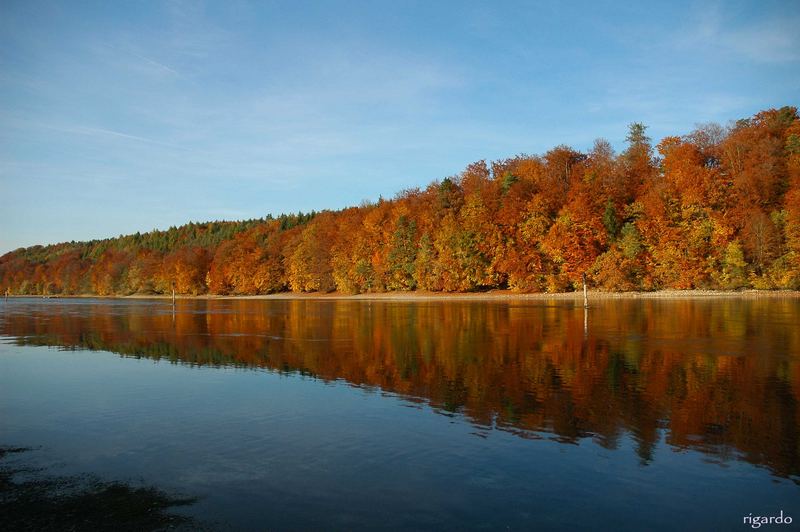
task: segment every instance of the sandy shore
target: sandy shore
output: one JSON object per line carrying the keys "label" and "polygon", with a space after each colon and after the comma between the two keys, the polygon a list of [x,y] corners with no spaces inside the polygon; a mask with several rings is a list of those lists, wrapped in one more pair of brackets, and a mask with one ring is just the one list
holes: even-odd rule
{"label": "sandy shore", "polygon": [[[239,299],[262,300],[373,300],[396,301],[486,301],[507,300],[511,301],[522,300],[575,300],[583,298],[583,292],[549,293],[522,293],[505,290],[494,290],[486,292],[458,293],[426,292],[422,291],[349,294],[335,292],[329,293],[301,293],[287,292],[264,295],[176,295],[176,299]],[[664,290],[649,292],[612,292],[588,291],[589,300],[606,299],[713,298],[800,298],[800,291],[783,291],[752,290],[730,291],[700,290]],[[31,296],[8,296],[12,298],[30,297],[35,298],[98,298],[121,299],[171,299],[172,295],[155,295],[139,294],[123,296],[103,296],[84,294],[85,295]]]}

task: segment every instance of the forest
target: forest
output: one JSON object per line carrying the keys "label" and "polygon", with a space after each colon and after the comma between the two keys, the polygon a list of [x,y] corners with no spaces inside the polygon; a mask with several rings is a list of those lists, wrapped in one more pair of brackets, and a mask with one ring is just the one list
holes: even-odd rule
{"label": "forest", "polygon": [[23,248],[0,256],[0,289],[11,294],[81,294],[120,295],[165,293],[239,295],[290,291],[359,293],[412,290],[462,292],[504,289],[521,292],[560,292],[577,290],[585,273],[590,288],[607,291],[678,289],[800,289],[800,120],[795,106],[767,110],[728,125],[702,124],[686,135],[666,137],[654,146],[643,123],[630,124],[625,151],[616,154],[608,140],[598,139],[586,154],[561,144],[542,155],[519,155],[505,160],[473,162],[460,174],[431,183],[424,189],[404,190],[392,198],[336,211],[301,213],[237,222],[192,223],[176,228],[99,240]]}

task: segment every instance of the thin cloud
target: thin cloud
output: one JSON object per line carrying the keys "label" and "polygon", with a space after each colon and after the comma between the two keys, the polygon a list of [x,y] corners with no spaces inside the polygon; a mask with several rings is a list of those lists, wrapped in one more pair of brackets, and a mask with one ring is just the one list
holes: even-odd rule
{"label": "thin cloud", "polygon": [[176,70],[150,58],[134,52],[130,52],[133,56],[157,68],[175,75],[177,76],[181,75]]}
{"label": "thin cloud", "polygon": [[722,34],[723,41],[731,48],[754,60],[762,62],[794,62],[800,60],[800,17],[777,20],[751,28],[734,31],[727,35]]}
{"label": "thin cloud", "polygon": [[123,41],[119,44],[99,43],[91,43],[86,46],[88,50],[111,68],[134,71],[149,74],[161,75],[165,74],[171,77],[181,77],[181,73],[177,70],[140,52],[143,47]]}
{"label": "thin cloud", "polygon": [[173,144],[167,143],[154,139],[103,128],[81,126],[73,127],[68,127],[45,125],[40,126],[42,127],[59,132],[78,134],[92,136],[118,138],[156,145],[163,147],[185,151],[194,151],[189,148]]}
{"label": "thin cloud", "polygon": [[[727,19],[719,8],[713,5],[704,7],[695,17],[699,22],[678,31],[672,42],[675,47],[682,51],[690,50],[707,51],[717,54],[723,53],[746,58],[757,63],[774,63],[795,62],[800,60],[800,18],[800,11],[762,20],[756,20],[745,26],[737,26]],[[800,5],[790,3],[786,5]]]}

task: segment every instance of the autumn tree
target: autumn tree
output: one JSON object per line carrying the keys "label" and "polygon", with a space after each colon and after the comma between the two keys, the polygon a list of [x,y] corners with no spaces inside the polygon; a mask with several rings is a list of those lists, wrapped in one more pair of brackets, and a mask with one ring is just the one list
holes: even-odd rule
{"label": "autumn tree", "polygon": [[308,292],[312,291],[329,292],[335,289],[331,263],[331,246],[335,239],[335,218],[333,213],[326,212],[316,217],[299,234],[295,242],[291,244],[292,249],[291,253],[287,253],[284,265],[287,271],[288,283],[291,289],[298,292]]}
{"label": "autumn tree", "polygon": [[388,290],[414,290],[416,286],[416,281],[414,277],[417,254],[416,229],[416,222],[405,214],[401,214],[396,220],[389,245],[387,257],[387,281],[386,286]]}
{"label": "autumn tree", "polygon": [[628,127],[626,148],[617,155],[607,140],[598,139],[586,154],[561,144],[541,155],[522,155],[502,160],[469,164],[464,171],[420,189],[405,190],[390,200],[382,199],[335,212],[286,214],[236,222],[191,222],[183,226],[98,240],[22,248],[0,257],[0,287],[16,294],[145,294],[177,292],[191,294],[262,294],[290,289],[296,291],[378,292],[388,290],[466,291],[499,288],[520,291],[560,291],[578,288],[585,273],[591,285],[604,290],[719,288],[798,288],[800,282],[800,121],[795,107],[766,110],[727,127],[704,123],[682,136],[669,136],[658,142],[655,151],[645,125],[635,122]]}

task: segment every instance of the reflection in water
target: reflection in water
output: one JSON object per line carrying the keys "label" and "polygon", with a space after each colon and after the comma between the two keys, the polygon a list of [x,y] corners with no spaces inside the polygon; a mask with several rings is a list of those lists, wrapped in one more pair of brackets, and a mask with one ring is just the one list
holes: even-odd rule
{"label": "reflection in water", "polygon": [[657,300],[598,300],[588,312],[570,302],[424,302],[199,300],[178,302],[174,315],[170,302],[73,300],[47,301],[17,300],[6,305],[0,317],[0,333],[18,344],[112,351],[120,354],[197,365],[238,365],[313,376],[325,380],[343,380],[357,386],[372,387],[429,402],[438,412],[463,414],[483,431],[504,430],[532,439],[548,432],[567,444],[589,437],[606,448],[616,448],[626,431],[634,436],[640,461],[645,464],[655,459],[654,450],[662,436],[671,447],[696,449],[719,461],[738,459],[768,467],[774,474],[798,481],[800,470],[800,395],[800,299],[767,299]]}

